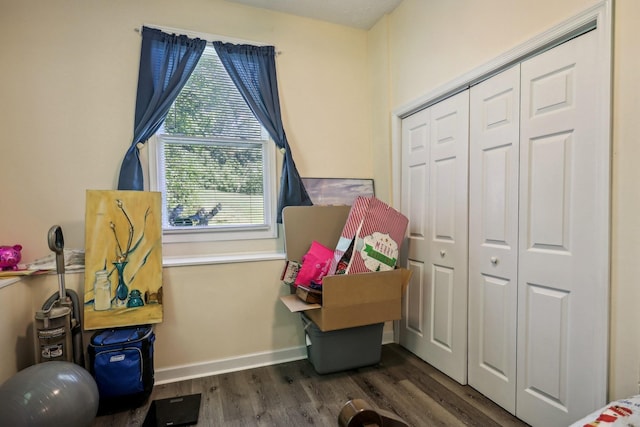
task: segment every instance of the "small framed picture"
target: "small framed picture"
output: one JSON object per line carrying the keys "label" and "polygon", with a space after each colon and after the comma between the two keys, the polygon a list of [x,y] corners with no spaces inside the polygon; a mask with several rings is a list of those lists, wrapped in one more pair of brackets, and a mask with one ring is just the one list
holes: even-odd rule
{"label": "small framed picture", "polygon": [[357,196],[361,196],[370,197],[375,195],[374,190],[374,179],[331,178],[304,178],[303,176],[302,180],[307,191],[314,205],[351,205]]}

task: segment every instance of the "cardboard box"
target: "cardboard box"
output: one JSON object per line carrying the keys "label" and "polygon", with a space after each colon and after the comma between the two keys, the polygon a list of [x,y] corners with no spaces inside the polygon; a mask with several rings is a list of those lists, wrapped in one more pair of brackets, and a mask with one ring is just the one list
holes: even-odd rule
{"label": "cardboard box", "polygon": [[[402,297],[411,277],[411,271],[401,268],[392,271],[326,276],[323,280],[323,304],[308,304],[300,300],[295,294],[281,297],[282,302],[293,312],[303,311],[323,332],[402,319]],[[283,211],[283,222],[285,238],[285,247],[288,260],[300,261],[314,240],[330,248],[335,248],[350,211],[350,206],[301,206],[299,207],[286,207]]]}

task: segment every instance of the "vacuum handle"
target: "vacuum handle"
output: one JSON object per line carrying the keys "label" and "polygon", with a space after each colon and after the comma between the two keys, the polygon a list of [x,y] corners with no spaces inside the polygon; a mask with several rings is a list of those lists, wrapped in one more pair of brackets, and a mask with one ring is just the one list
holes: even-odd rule
{"label": "vacuum handle", "polygon": [[62,230],[60,226],[55,225],[50,228],[48,235],[48,241],[49,247],[52,251],[56,253],[56,270],[58,274],[64,274],[65,270],[64,251],[64,240]]}

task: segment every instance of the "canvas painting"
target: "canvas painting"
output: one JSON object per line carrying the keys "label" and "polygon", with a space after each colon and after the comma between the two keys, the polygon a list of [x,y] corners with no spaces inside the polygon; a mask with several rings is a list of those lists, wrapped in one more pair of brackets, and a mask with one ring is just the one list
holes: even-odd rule
{"label": "canvas painting", "polygon": [[84,328],[88,330],[156,323],[162,322],[163,317],[162,294],[162,239],[161,194],[157,192],[101,190],[88,190],[86,194],[85,237],[85,281],[84,304]]}
{"label": "canvas painting", "polygon": [[374,196],[374,183],[372,179],[333,178],[301,178],[306,189],[314,205],[352,205],[354,201],[358,196],[369,197]]}

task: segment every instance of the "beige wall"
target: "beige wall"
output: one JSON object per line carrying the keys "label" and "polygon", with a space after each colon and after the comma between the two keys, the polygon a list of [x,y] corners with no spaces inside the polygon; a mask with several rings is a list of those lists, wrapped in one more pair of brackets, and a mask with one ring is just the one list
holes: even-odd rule
{"label": "beige wall", "polygon": [[392,164],[392,156],[390,140],[391,135],[390,122],[387,118],[391,107],[390,96],[390,63],[388,45],[388,19],[383,19],[368,32],[368,57],[370,77],[369,82],[369,87],[372,94],[371,108],[372,132],[372,138],[375,190],[378,197],[390,203],[393,199],[391,170]]}
{"label": "beige wall", "polygon": [[482,0],[433,1],[405,0],[390,17],[390,43],[391,103],[393,107],[398,107],[435,88],[444,84],[522,43],[545,30],[596,3],[596,0],[565,0],[561,1],[547,0],[536,1]]}
{"label": "beige wall", "polygon": [[640,169],[637,164],[640,157],[640,146],[638,139],[640,132],[640,81],[638,77],[640,62],[638,41],[640,37],[640,2],[633,0],[615,0],[613,87],[613,141],[612,236],[611,347],[610,390],[614,398],[638,392],[640,361],[640,335],[637,327],[640,322],[638,306],[640,302],[640,287],[637,282],[640,275],[640,222],[638,213],[640,209],[640,193],[637,186],[640,181]]}
{"label": "beige wall", "polygon": [[[389,99],[390,112],[374,104],[373,124],[387,120],[391,111],[413,103],[421,97],[486,63],[557,24],[598,3],[594,0],[538,0],[534,1],[490,0],[427,1],[419,0],[406,0],[385,20],[379,22],[369,34],[369,48],[375,57],[380,57],[382,52],[389,52],[389,82],[385,80],[386,75],[377,70],[371,72],[371,86],[384,92],[390,86],[390,95],[384,93],[373,98]],[[637,163],[640,148],[636,138],[640,133],[637,116],[640,111],[640,85],[637,79],[639,66],[638,52],[640,3],[635,0],[615,0],[614,11],[614,49],[612,213],[612,273],[610,376],[610,399],[637,393],[640,364],[639,334],[636,327],[640,322],[637,306],[640,301],[640,292],[637,287],[640,226],[637,213],[640,207],[637,185],[640,173]],[[385,175],[383,159],[374,151],[375,174]],[[381,147],[386,144],[376,140],[374,134],[374,143]],[[388,33],[388,39],[379,35]]]}
{"label": "beige wall", "polygon": [[32,299],[29,289],[25,286],[11,285],[0,289],[0,344],[2,348],[0,352],[0,384],[16,372],[31,365],[34,359],[32,325],[34,314],[31,303]]}
{"label": "beige wall", "polygon": [[[0,148],[0,168],[3,172],[3,194],[0,209],[0,244],[22,243],[27,261],[47,254],[46,234],[51,224],[63,225],[67,247],[84,246],[84,190],[114,188],[120,163],[131,136],[140,41],[140,35],[132,30],[145,23],[212,33],[275,44],[282,53],[277,60],[283,116],[299,170],[303,176],[375,177],[379,197],[391,200],[390,112],[509,50],[545,30],[596,3],[592,0],[472,0],[444,1],[406,0],[394,13],[366,32],[212,0],[61,1],[5,0],[0,18],[0,55],[4,58],[0,82]],[[159,369],[180,365],[302,345],[297,317],[283,311],[276,298],[283,291],[278,282],[281,262],[271,262],[165,268],[164,278],[168,296],[164,321],[158,328],[156,361]],[[636,0],[615,0],[614,65],[611,372],[611,399],[638,392],[640,348],[637,330],[640,293],[637,287],[640,226],[637,219],[640,201],[637,189],[640,122],[637,42],[640,5]],[[1,382],[33,356],[25,348],[32,313],[56,287],[56,276],[46,276],[0,289],[0,338]],[[70,277],[71,287],[82,288],[82,274]]]}
{"label": "beige wall", "polygon": [[277,58],[278,76],[284,124],[300,173],[304,176],[341,176],[368,178],[373,175],[370,133],[369,95],[369,89],[363,77],[367,69],[366,32],[216,0],[152,0],[124,1],[95,0],[15,1],[3,1],[3,12],[0,16],[0,54],[4,58],[0,83],[2,128],[0,166],[4,176],[2,205],[11,208],[0,211],[0,234],[3,244],[21,242],[25,259],[32,260],[48,253],[46,234],[51,225],[58,223],[64,228],[66,247],[84,247],[84,193],[88,189],[115,189],[121,160],[131,141],[141,38],[134,30],[144,24],[178,28],[275,45],[280,54]]}
{"label": "beige wall", "polygon": [[[121,160],[129,145],[132,135],[141,35],[134,30],[144,24],[171,27],[275,45],[280,54],[276,59],[284,124],[301,176],[372,178],[370,92],[365,78],[367,67],[367,32],[215,0],[92,0],[58,0],[52,1],[6,0],[0,14],[0,76],[0,169],[3,174],[0,207],[0,244],[23,244],[23,260],[30,261],[49,254],[46,236],[51,225],[62,225],[66,248],[84,248],[85,190],[90,189],[115,189]],[[168,268],[164,269],[165,321],[156,327],[156,370],[305,345],[300,320],[279,303],[278,297],[284,290],[279,281],[283,261],[256,262]],[[0,381],[33,362],[31,327],[34,312],[57,287],[56,275],[28,279],[0,290]],[[83,274],[68,275],[69,288],[83,289]],[[165,249],[165,254],[184,255],[197,246]]]}

